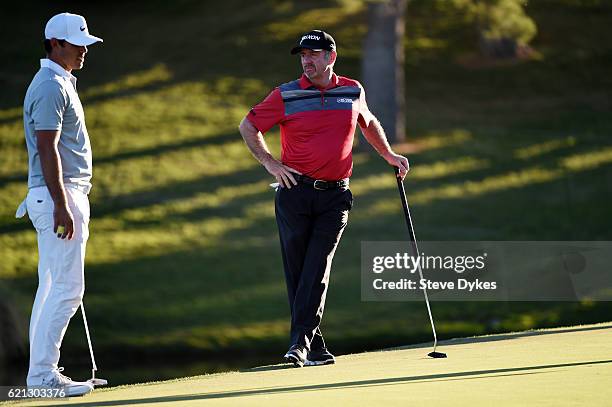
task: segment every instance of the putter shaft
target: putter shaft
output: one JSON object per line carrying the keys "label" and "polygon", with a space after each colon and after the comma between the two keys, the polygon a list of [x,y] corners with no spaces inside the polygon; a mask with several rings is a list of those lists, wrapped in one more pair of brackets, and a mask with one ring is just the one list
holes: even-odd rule
{"label": "putter shaft", "polygon": [[[414,256],[419,256],[419,252],[408,203],[402,179],[399,176],[399,167],[394,167],[398,187],[406,221],[409,232],[410,241]],[[446,357],[446,354],[440,352],[436,352],[437,344],[437,335],[431,309],[427,291],[425,287],[423,287],[423,291],[434,340],[433,347],[433,351],[427,355],[434,358],[442,358]],[[421,281],[424,278],[420,264],[420,262],[417,262],[417,267]]]}

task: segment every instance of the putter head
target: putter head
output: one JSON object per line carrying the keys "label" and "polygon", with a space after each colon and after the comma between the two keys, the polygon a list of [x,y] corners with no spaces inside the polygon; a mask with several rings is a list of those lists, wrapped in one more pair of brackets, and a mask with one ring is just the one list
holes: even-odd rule
{"label": "putter head", "polygon": [[433,352],[428,353],[428,356],[432,358],[447,358],[447,357],[446,353],[444,353],[435,351]]}
{"label": "putter head", "polygon": [[95,387],[98,386],[106,386],[108,383],[109,382],[105,379],[97,378],[92,378],[87,381]]}
{"label": "putter head", "polygon": [[106,379],[96,378],[97,366],[96,368],[95,363],[94,361],[94,366],[92,370],[92,378],[87,381],[94,386],[104,386],[108,384],[108,382]]}

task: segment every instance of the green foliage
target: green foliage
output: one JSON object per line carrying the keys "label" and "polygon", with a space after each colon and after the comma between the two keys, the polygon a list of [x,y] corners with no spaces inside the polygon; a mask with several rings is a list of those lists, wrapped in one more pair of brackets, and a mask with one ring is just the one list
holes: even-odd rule
{"label": "green foliage", "polygon": [[518,44],[525,45],[529,43],[536,34],[537,31],[535,22],[526,14],[524,10],[525,0],[499,0],[495,1],[483,2],[476,4],[475,13],[481,27],[482,35],[487,39],[498,39],[507,38],[515,40]]}
{"label": "green foliage", "polygon": [[526,0],[453,0],[451,2],[456,9],[464,13],[468,21],[474,21],[477,25],[482,36],[487,40],[510,39],[515,41],[521,45],[526,45],[533,39],[537,32],[537,28],[534,20],[526,14],[525,9],[527,2]]}

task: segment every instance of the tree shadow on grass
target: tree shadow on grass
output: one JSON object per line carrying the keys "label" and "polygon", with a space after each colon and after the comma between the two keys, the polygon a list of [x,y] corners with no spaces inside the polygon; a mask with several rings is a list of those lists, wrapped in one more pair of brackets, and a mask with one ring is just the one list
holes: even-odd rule
{"label": "tree shadow on grass", "polygon": [[[168,143],[146,148],[123,152],[98,158],[94,156],[94,166],[111,163],[115,163],[126,160],[137,158],[153,157],[160,156],[167,153],[185,150],[210,145],[221,145],[240,136],[233,131],[232,133],[218,134],[212,136],[196,137],[191,139],[173,143]],[[27,181],[28,176],[28,172],[21,172],[0,176],[0,187],[3,187],[9,183]]]}
{"label": "tree shadow on grass", "polygon": [[[264,170],[258,167],[223,176],[207,175],[194,180],[176,182],[146,190],[96,199],[91,201],[92,209],[92,214],[96,219],[126,210],[137,208],[142,209],[146,207],[182,198],[188,198],[196,194],[207,192],[212,192],[217,188],[224,186],[246,184],[261,180]],[[10,223],[0,224],[0,234],[11,233],[31,229],[31,222],[11,219]],[[245,205],[249,203],[245,201]]]}
{"label": "tree shadow on grass", "polygon": [[240,373],[256,373],[266,371],[289,370],[296,368],[291,364],[284,363],[286,364],[281,364],[271,365],[261,366],[253,368],[246,369],[240,370]]}
{"label": "tree shadow on grass", "polygon": [[[468,343],[482,343],[516,339],[535,336],[557,334],[604,330],[612,330],[612,324],[607,324],[600,326],[593,326],[575,327],[562,329],[548,330],[540,330],[515,333],[500,334],[474,338],[459,338],[453,339],[439,343],[439,346],[443,346],[445,347],[465,344]],[[422,344],[413,345],[382,350],[385,351],[393,351],[398,350],[427,348],[431,347],[431,343],[426,343]]]}
{"label": "tree shadow on grass", "polygon": [[565,368],[612,363],[612,360],[601,360],[597,361],[591,361],[557,364],[529,366],[471,371],[456,372],[416,376],[410,376],[331,383],[296,386],[265,388],[212,393],[208,393],[145,398],[139,399],[129,399],[110,401],[73,404],[73,406],[111,406],[156,403],[166,403],[212,399],[220,399],[236,397],[247,397],[251,396],[326,390],[338,390],[359,387],[367,387],[384,385],[403,384],[426,381],[440,381],[472,379],[482,375],[501,375],[508,376],[523,375],[527,373],[543,373],[545,369]]}

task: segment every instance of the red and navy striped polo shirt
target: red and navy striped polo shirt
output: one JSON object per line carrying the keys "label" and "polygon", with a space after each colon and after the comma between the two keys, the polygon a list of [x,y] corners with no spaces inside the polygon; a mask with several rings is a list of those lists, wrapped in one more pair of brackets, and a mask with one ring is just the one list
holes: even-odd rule
{"label": "red and navy striped polo shirt", "polygon": [[350,177],[352,170],[352,148],[355,129],[358,122],[361,127],[368,127],[373,117],[367,106],[364,89],[358,81],[333,74],[330,84],[324,89],[316,88],[305,75],[298,79],[275,88],[262,102],[252,108],[246,118],[263,134],[275,125],[279,125],[281,132],[281,162],[312,178],[333,181]]}

